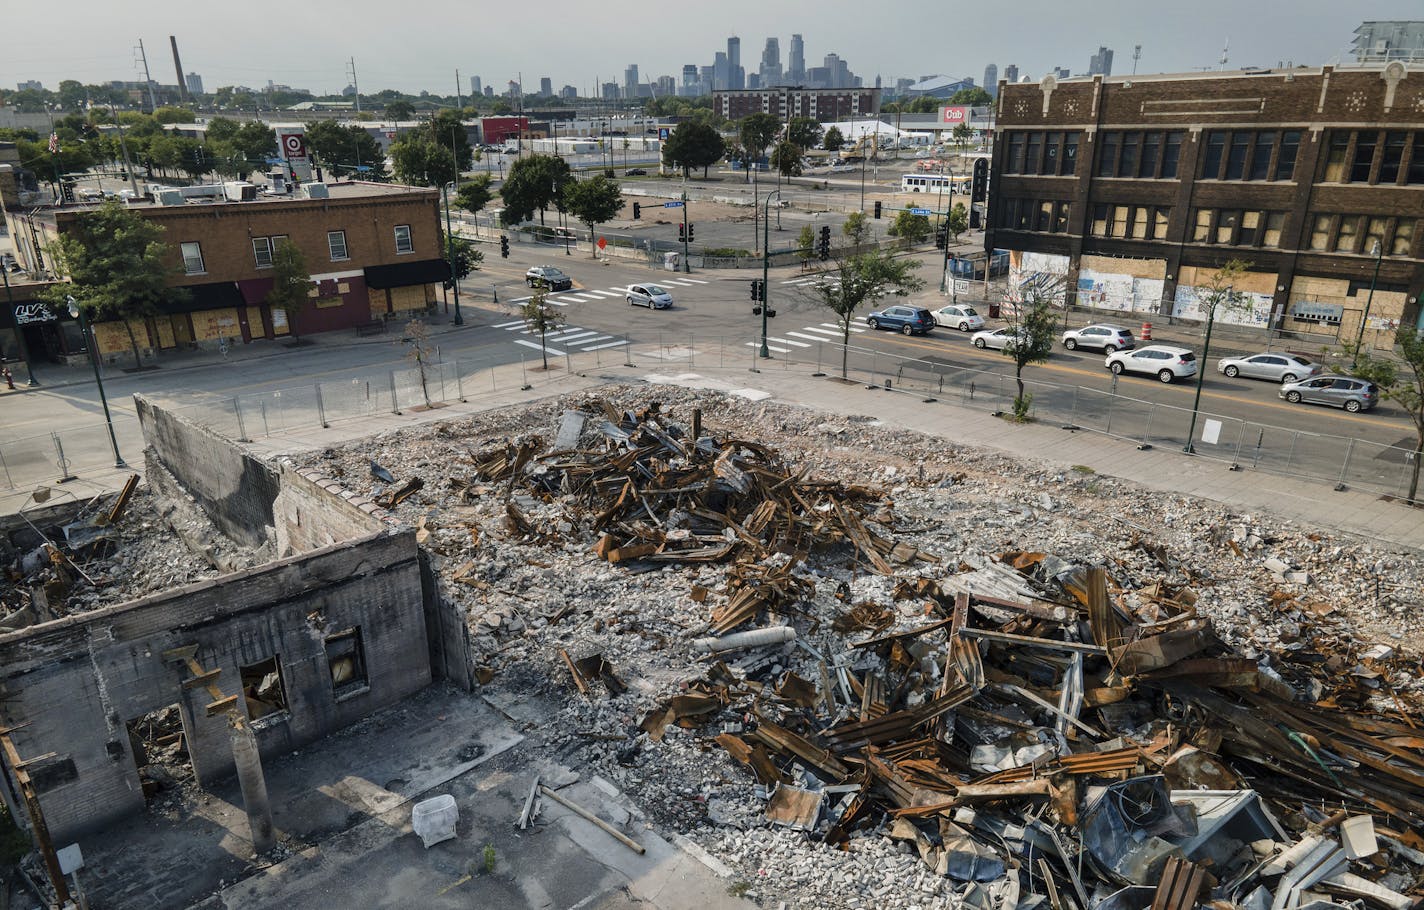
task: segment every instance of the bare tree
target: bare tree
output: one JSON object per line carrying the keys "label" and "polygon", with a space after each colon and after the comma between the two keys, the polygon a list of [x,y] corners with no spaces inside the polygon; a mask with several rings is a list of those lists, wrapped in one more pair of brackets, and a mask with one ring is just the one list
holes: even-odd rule
{"label": "bare tree", "polygon": [[520,314],[529,330],[539,336],[540,346],[544,370],[548,370],[548,359],[546,341],[547,334],[563,325],[565,321],[561,311],[546,304],[547,291],[540,287],[520,309]]}
{"label": "bare tree", "polygon": [[429,408],[432,404],[429,396],[427,368],[435,354],[435,347],[431,339],[428,325],[418,318],[413,318],[406,325],[401,343],[409,345],[405,358],[415,363],[422,389],[425,406]]}

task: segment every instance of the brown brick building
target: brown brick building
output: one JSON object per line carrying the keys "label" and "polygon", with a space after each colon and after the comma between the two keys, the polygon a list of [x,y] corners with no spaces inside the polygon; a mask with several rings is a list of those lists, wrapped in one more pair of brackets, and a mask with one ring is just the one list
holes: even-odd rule
{"label": "brown brick building", "polygon": [[[284,238],[300,247],[313,281],[309,304],[297,317],[297,331],[303,334],[342,329],[425,309],[434,302],[448,271],[442,255],[439,227],[439,195],[437,190],[375,183],[339,183],[323,187],[330,196],[319,196],[310,185],[300,195],[258,196],[247,201],[184,201],[165,193],[174,204],[136,203],[130,208],[164,227],[169,261],[178,269],[172,283],[189,290],[189,300],[133,326],[142,347],[155,351],[226,341],[244,343],[291,333],[284,311],[272,309],[263,301],[272,284],[270,272],[275,244]],[[47,247],[91,205],[6,213],[18,257],[32,275],[42,275],[56,267]],[[83,348],[83,340],[60,320],[20,321],[28,349],[39,359],[64,355]],[[99,353],[108,360],[123,358],[129,350],[128,334],[122,322],[106,322],[93,325]]]}
{"label": "brown brick building", "polygon": [[822,122],[861,116],[873,116],[879,113],[881,90],[877,88],[847,89],[811,89],[791,87],[774,87],[762,90],[742,90],[714,91],[713,96],[713,108],[716,113],[730,120],[736,120],[754,113],[771,113],[784,121],[794,117],[810,117]]}
{"label": "brown brick building", "polygon": [[997,103],[998,136],[992,159],[987,247],[1009,249],[1019,281],[1036,272],[1066,273],[1070,302],[1105,310],[1201,318],[1196,290],[1216,268],[1232,257],[1251,262],[1251,271],[1238,285],[1251,309],[1218,318],[1324,338],[1354,340],[1365,311],[1375,267],[1377,271],[1365,340],[1386,344],[1399,320],[1422,325],[1419,300],[1424,284],[1424,73],[1397,64],[1177,75],[1045,79],[1037,85],[1002,83]]}

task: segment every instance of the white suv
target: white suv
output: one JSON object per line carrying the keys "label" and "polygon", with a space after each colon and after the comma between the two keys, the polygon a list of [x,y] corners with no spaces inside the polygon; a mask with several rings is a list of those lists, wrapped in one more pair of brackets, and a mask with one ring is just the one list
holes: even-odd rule
{"label": "white suv", "polygon": [[1075,350],[1079,348],[1097,349],[1110,354],[1116,351],[1130,349],[1135,346],[1135,340],[1130,330],[1119,326],[1104,324],[1094,324],[1079,329],[1066,331],[1062,337],[1062,344],[1069,350]]}
{"label": "white suv", "polygon": [[1140,349],[1110,353],[1105,360],[1105,366],[1115,374],[1127,372],[1155,375],[1162,383],[1172,383],[1175,379],[1195,376],[1198,367],[1194,353],[1186,348],[1163,345],[1152,345]]}

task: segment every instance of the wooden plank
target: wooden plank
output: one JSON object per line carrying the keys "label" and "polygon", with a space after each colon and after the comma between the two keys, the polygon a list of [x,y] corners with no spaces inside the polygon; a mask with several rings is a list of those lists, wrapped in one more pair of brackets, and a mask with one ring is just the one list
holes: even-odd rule
{"label": "wooden plank", "polygon": [[224,712],[235,709],[238,699],[238,695],[231,695],[217,700],[210,703],[206,706],[206,716],[211,717]]}
{"label": "wooden plank", "polygon": [[184,680],[181,685],[184,690],[189,690],[213,684],[222,672],[221,668],[216,668],[188,678]]}
{"label": "wooden plank", "polygon": [[192,659],[196,654],[198,650],[198,645],[186,645],[177,648],[166,650],[161,653],[162,660],[166,662],[179,661],[186,661]]}
{"label": "wooden plank", "polygon": [[613,827],[586,809],[571,801],[545,786],[539,785],[539,792],[552,799],[586,820],[600,828],[639,854],[645,853],[645,848]]}

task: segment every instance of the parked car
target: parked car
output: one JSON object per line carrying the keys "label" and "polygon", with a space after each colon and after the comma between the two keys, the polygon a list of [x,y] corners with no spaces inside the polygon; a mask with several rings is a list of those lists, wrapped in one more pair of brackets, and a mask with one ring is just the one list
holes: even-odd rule
{"label": "parked car", "polygon": [[627,300],[630,305],[642,305],[654,309],[664,309],[673,307],[673,299],[670,293],[660,286],[649,284],[629,286],[627,290]]}
{"label": "parked car", "polygon": [[962,305],[947,305],[933,312],[937,326],[953,328],[966,332],[981,329],[986,324],[983,318],[972,306]]}
{"label": "parked car", "polygon": [[927,309],[901,305],[894,305],[879,311],[872,311],[867,317],[866,322],[871,329],[884,328],[901,331],[904,335],[927,334],[935,327],[934,315]]}
{"label": "parked car", "polygon": [[1154,375],[1163,383],[1170,383],[1179,378],[1187,378],[1195,375],[1198,369],[1195,354],[1187,348],[1164,345],[1151,345],[1140,349],[1112,352],[1106,357],[1105,366],[1115,374],[1127,372]]}
{"label": "parked car", "polygon": [[1284,384],[1277,395],[1290,403],[1310,403],[1341,407],[1352,413],[1370,409],[1376,406],[1379,400],[1379,387],[1373,383],[1363,379],[1345,376],[1323,376],[1297,382]]}
{"label": "parked car", "polygon": [[1075,350],[1079,348],[1095,349],[1110,354],[1117,351],[1135,348],[1135,340],[1130,330],[1122,327],[1108,324],[1095,324],[1078,329],[1066,331],[1062,337],[1062,344],[1069,350]]}
{"label": "parked car", "polygon": [[544,266],[536,266],[529,269],[526,273],[526,283],[531,287],[545,287],[554,291],[562,291],[572,289],[572,279],[556,267]]}
{"label": "parked car", "polygon": [[632,168],[625,171],[625,176],[645,176],[648,174],[646,170],[642,168]]}
{"label": "parked car", "polygon": [[1238,376],[1286,383],[1293,383],[1320,374],[1324,367],[1301,355],[1287,352],[1268,352],[1250,356],[1221,358],[1217,365],[1218,371],[1233,379]]}
{"label": "parked car", "polygon": [[1017,338],[1017,328],[1011,326],[993,330],[985,330],[977,332],[971,336],[971,342],[976,348],[985,349],[1003,350]]}

